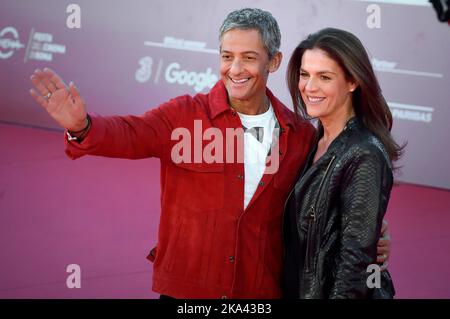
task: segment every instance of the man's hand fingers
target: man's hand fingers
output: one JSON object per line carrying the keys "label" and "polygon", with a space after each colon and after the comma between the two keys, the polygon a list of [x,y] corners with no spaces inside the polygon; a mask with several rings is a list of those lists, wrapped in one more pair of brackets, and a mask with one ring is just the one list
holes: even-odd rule
{"label": "man's hand fingers", "polygon": [[80,94],[78,90],[73,82],[70,82],[69,86],[69,90],[72,96],[72,97],[76,103],[83,103],[83,101]]}
{"label": "man's hand fingers", "polygon": [[42,106],[43,108],[47,109],[48,105],[48,101],[45,99],[33,89],[30,89],[30,94],[36,102]]}
{"label": "man's hand fingers", "polygon": [[61,89],[66,88],[67,90],[67,87],[63,80],[52,70],[49,68],[44,68],[44,73],[48,78],[51,83],[58,89]]}
{"label": "man's hand fingers", "polygon": [[45,96],[50,92],[46,87],[41,79],[37,73],[35,72],[30,78],[32,83],[41,96]]}
{"label": "man's hand fingers", "polygon": [[380,238],[377,245],[377,263],[379,264],[387,262],[388,259],[390,254],[390,240],[386,238]]}
{"label": "man's hand fingers", "polygon": [[377,256],[377,260],[376,260],[378,264],[379,264],[383,263],[387,261],[387,255],[385,254],[378,254]]}
{"label": "man's hand fingers", "polygon": [[384,238],[380,238],[377,245],[379,247],[389,247],[390,245],[390,240],[387,236],[386,238],[382,237]]}
{"label": "man's hand fingers", "polygon": [[380,239],[377,246],[377,254],[379,255],[384,254],[389,255],[390,251],[390,243],[388,240]]}
{"label": "man's hand fingers", "polygon": [[388,225],[387,221],[383,219],[382,223],[381,234],[383,237],[384,235],[384,234],[388,226]]}
{"label": "man's hand fingers", "polygon": [[54,93],[58,89],[54,83],[50,80],[50,77],[44,75],[44,76],[41,77],[41,81],[43,84],[47,89],[49,91],[52,93]]}

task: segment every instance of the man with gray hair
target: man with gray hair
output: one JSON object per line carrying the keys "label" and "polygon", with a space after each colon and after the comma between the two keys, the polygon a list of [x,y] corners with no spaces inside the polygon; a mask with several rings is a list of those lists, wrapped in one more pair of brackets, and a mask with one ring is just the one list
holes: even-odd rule
{"label": "man with gray hair", "polygon": [[[280,33],[277,22],[270,13],[259,9],[247,8],[230,12],[220,30],[220,70],[221,78],[209,93],[177,97],[139,116],[100,116],[87,113],[85,104],[73,83],[67,87],[56,73],[48,69],[36,70],[31,79],[35,89],[30,93],[66,131],[66,154],[74,160],[86,154],[134,159],[157,156],[161,162],[161,213],[157,244],[147,258],[153,262],[153,290],[164,296],[176,298],[280,298],[283,254],[282,233],[282,217],[285,201],[305,162],[315,135],[313,126],[296,115],[280,102],[266,86],[269,74],[276,71],[280,66],[282,55],[279,51]],[[199,131],[204,139],[199,142],[179,138],[193,135]],[[276,162],[276,169],[268,171],[269,157],[271,163]]]}

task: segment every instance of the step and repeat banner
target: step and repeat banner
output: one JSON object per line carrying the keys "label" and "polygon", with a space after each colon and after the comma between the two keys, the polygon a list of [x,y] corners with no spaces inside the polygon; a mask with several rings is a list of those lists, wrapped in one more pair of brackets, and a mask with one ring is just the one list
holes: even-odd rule
{"label": "step and repeat banner", "polygon": [[74,81],[86,102],[89,110],[103,115],[122,114],[140,114],[175,96],[209,91],[219,78],[218,34],[221,23],[230,11],[244,7],[258,7],[271,12],[278,20],[282,35],[282,51],[284,55],[282,66],[269,80],[269,86],[286,105],[291,105],[285,81],[285,73],[290,54],[298,43],[309,34],[325,27],[335,27],[345,29],[357,35],[367,48],[380,81],[383,92],[391,108],[394,118],[393,134],[399,143],[408,142],[405,155],[400,164],[403,168],[397,180],[411,183],[450,189],[450,175],[446,166],[450,161],[449,135],[450,105],[450,24],[439,21],[436,9],[427,1],[285,0],[281,1],[195,0],[186,1],[164,0],[81,0],[77,1],[35,0],[1,0],[0,23],[0,122],[55,129],[56,125],[29,95],[30,84],[29,77],[36,68],[49,67],[61,75],[66,82]]}

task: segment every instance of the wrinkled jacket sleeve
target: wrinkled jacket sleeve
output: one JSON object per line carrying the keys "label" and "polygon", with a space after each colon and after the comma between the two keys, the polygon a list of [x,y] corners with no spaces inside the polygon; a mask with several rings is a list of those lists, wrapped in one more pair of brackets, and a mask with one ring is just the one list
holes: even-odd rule
{"label": "wrinkled jacket sleeve", "polygon": [[175,99],[166,103],[139,116],[127,115],[129,116],[101,116],[90,113],[92,124],[88,133],[82,142],[72,141],[68,141],[65,133],[66,153],[71,159],[76,159],[86,154],[120,158],[137,159],[149,157],[157,157],[162,158],[167,154],[171,136],[171,133],[179,115],[177,111],[180,107],[180,101]]}
{"label": "wrinkled jacket sleeve", "polygon": [[355,156],[349,164],[342,181],[341,202],[341,237],[340,248],[336,262],[336,275],[334,284],[331,291],[330,298],[367,298],[371,292],[367,285],[367,279],[370,274],[367,270],[368,265],[375,263],[377,246],[381,228],[382,220],[386,210],[392,184],[392,173],[390,167],[378,149],[370,151],[358,149]]}

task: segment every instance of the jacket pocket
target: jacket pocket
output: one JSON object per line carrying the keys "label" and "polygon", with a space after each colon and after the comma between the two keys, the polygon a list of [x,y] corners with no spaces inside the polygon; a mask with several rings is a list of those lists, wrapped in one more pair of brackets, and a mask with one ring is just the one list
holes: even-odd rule
{"label": "jacket pocket", "polygon": [[224,205],[225,189],[224,163],[218,163],[209,164],[201,163],[182,163],[171,166],[172,172],[166,175],[166,184],[163,202],[190,210],[199,211],[222,209]]}

